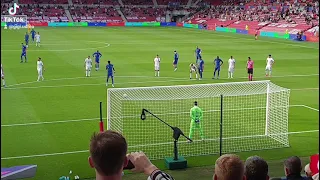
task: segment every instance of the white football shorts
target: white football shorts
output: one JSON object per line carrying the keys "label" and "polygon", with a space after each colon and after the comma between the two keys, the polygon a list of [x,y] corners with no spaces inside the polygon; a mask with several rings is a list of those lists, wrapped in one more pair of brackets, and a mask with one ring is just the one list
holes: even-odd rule
{"label": "white football shorts", "polygon": [[229,72],[233,73],[234,71],[234,67],[229,67],[228,72]]}
{"label": "white football shorts", "polygon": [[266,66],[266,70],[271,71],[272,69],[272,67],[268,65]]}

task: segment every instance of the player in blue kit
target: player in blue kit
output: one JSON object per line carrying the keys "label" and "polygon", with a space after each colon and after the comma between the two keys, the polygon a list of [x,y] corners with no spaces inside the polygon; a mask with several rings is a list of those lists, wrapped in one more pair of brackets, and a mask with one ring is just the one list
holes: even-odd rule
{"label": "player in blue kit", "polygon": [[222,66],[223,62],[219,57],[218,55],[217,57],[214,61],[215,66],[214,75],[212,79],[215,79],[216,77],[216,71],[217,73],[217,79],[219,79],[220,73],[220,67]]}
{"label": "player in blue kit", "polygon": [[112,65],[110,61],[108,61],[108,63],[106,67],[106,69],[108,73],[107,79],[106,86],[108,86],[108,81],[110,77],[112,80],[112,87],[114,87],[114,75],[115,71],[113,63]]}
{"label": "player in blue kit", "polygon": [[199,80],[201,80],[203,75],[204,66],[204,62],[202,58],[200,56],[198,71],[199,69],[199,76],[200,74]]}
{"label": "player in blue kit", "polygon": [[201,50],[197,45],[196,48],[195,52],[196,60],[196,64],[198,64],[200,59],[202,58],[201,55],[202,51]]}
{"label": "player in blue kit", "polygon": [[26,52],[27,54],[26,50],[27,52],[27,46],[22,43],[22,49],[21,58],[21,62],[20,63],[24,62],[23,61],[23,56],[25,60],[26,63],[27,61],[27,57]]}
{"label": "player in blue kit", "polygon": [[34,42],[35,38],[36,32],[33,28],[31,31],[32,42]]}
{"label": "player in blue kit", "polygon": [[98,71],[100,67],[99,63],[100,65],[100,59],[102,56],[102,55],[98,50],[94,53],[93,54],[92,56],[95,57],[95,70]]}
{"label": "player in blue kit", "polygon": [[26,31],[25,38],[25,43],[28,48],[29,39],[29,35]]}
{"label": "player in blue kit", "polygon": [[177,69],[177,66],[179,58],[179,53],[178,55],[177,51],[174,51],[174,62],[173,60],[174,71],[178,70]]}

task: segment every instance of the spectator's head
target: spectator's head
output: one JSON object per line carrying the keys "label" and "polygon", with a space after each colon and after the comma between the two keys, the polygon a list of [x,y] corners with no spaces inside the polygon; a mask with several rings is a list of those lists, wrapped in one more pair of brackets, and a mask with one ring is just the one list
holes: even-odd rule
{"label": "spectator's head", "polygon": [[284,163],[285,174],[286,176],[291,175],[300,175],[302,168],[302,164],[300,158],[296,156],[291,156],[293,157],[289,157],[286,161],[285,159]]}
{"label": "spectator's head", "polygon": [[127,166],[128,160],[126,156],[127,152],[127,143],[124,137],[120,134],[116,132],[112,131],[104,131],[106,132],[96,133],[91,137],[90,148],[90,153],[89,162],[90,166],[96,170],[96,179],[99,180],[112,178],[113,179],[121,179],[123,167]]}
{"label": "spectator's head", "polygon": [[227,154],[223,155],[216,160],[214,174],[213,180],[244,180],[246,179],[244,175],[244,164],[240,158],[236,155],[232,154]]}
{"label": "spectator's head", "polygon": [[246,180],[267,180],[269,179],[268,172],[268,165],[266,161],[258,156],[252,156],[248,158],[245,163],[245,172]]}
{"label": "spectator's head", "polygon": [[306,176],[310,178],[311,177],[312,179],[312,173],[310,169],[310,164],[307,164],[304,169]]}

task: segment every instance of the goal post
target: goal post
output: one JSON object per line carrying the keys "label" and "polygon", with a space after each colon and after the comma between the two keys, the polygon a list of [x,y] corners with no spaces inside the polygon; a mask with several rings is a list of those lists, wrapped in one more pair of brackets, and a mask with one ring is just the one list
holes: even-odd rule
{"label": "goal post", "polygon": [[199,130],[195,130],[192,143],[187,143],[185,139],[180,139],[178,144],[179,148],[179,154],[183,156],[195,156],[224,153],[269,149],[289,147],[288,132],[288,119],[290,90],[276,85],[269,81],[253,81],[249,82],[241,82],[187,85],[147,87],[119,88],[109,88],[107,91],[107,123],[108,129],[122,133],[126,138],[128,145],[128,151],[143,151],[152,159],[159,159],[172,156],[173,152],[173,148],[172,131],[148,114],[146,120],[142,121],[140,118],[141,110],[145,108],[173,126],[179,127],[187,136],[189,135],[191,118],[190,117],[190,109],[193,107],[194,101],[198,101],[198,105],[203,111],[203,120],[200,122],[202,126],[204,134],[204,141],[200,136]]}

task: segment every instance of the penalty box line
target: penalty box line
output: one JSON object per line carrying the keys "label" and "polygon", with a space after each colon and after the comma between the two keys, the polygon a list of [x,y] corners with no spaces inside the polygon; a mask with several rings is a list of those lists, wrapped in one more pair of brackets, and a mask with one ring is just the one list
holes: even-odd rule
{"label": "penalty box line", "polygon": [[[97,120],[101,118],[85,118],[87,119],[82,119],[64,120],[58,121],[40,122],[26,123],[8,124],[4,124],[0,126],[3,127],[8,127],[25,126],[38,125],[47,124],[51,124],[66,123],[75,122],[90,121]],[[243,110],[262,109],[265,109],[265,107],[257,107],[253,108],[249,108],[231,109],[226,109],[230,111]],[[319,110],[305,105],[289,105],[289,107],[302,107],[313,110],[319,112]],[[115,118],[128,118],[141,117],[137,115],[138,116],[132,116],[114,117]],[[166,115],[171,114],[169,115],[178,114],[182,114],[180,113],[167,113],[165,114],[156,114],[159,115]],[[206,112],[215,112],[220,110],[210,110],[208,111],[203,111]],[[184,113],[190,113],[188,112],[181,112]]]}
{"label": "penalty box line", "polygon": [[[55,153],[42,154],[30,155],[22,156],[18,156],[6,157],[0,159],[2,160],[21,159],[26,158],[43,157],[53,156],[64,155],[72,154],[87,153],[90,151],[88,150],[81,150],[79,151],[74,151]],[[279,135],[283,135],[288,134],[286,135],[303,134],[310,133],[319,132],[319,130],[311,130],[307,131],[300,131],[284,133],[280,133]],[[148,146],[163,145],[168,144],[172,144],[172,142],[168,142],[164,143],[159,143],[144,145],[127,146],[129,147],[127,148],[132,148]],[[258,135],[256,136],[244,136],[244,138],[253,137],[257,137],[266,136],[264,135]],[[232,137],[230,138],[226,138],[224,139],[240,138],[242,137]],[[274,135],[276,135],[275,133]],[[183,141],[182,142],[183,144]]]}

